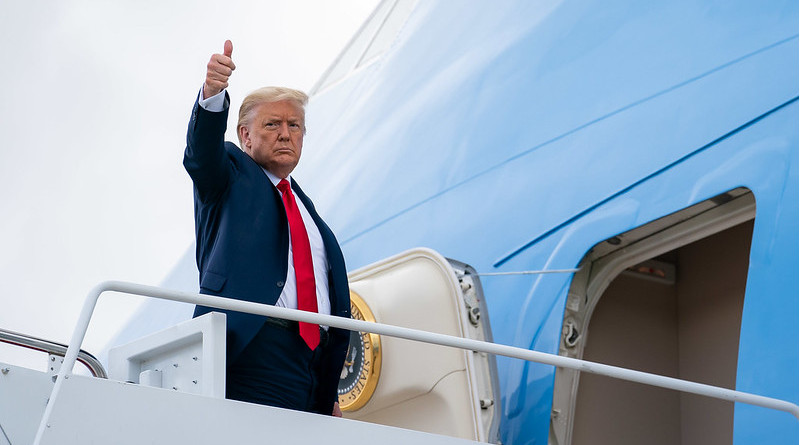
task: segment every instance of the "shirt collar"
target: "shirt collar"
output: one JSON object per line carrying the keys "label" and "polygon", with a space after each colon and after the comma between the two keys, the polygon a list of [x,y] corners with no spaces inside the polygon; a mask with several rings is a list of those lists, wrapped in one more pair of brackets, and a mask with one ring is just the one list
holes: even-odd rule
{"label": "shirt collar", "polygon": [[[266,175],[274,186],[277,188],[277,185],[282,179],[268,171],[268,170],[262,167],[261,168],[262,170]],[[286,180],[290,182],[291,185],[291,177],[290,175],[286,177]]]}

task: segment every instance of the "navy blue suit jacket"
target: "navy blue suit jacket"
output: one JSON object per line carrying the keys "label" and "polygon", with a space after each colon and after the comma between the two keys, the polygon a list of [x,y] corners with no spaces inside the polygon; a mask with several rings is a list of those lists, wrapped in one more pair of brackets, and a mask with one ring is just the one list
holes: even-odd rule
{"label": "navy blue suit jacket", "polygon": [[[279,298],[287,276],[289,235],[287,218],[280,194],[258,164],[234,144],[224,141],[228,112],[228,107],[222,112],[209,112],[195,102],[188,130],[184,166],[193,180],[197,250],[196,255],[200,278],[200,293],[274,305]],[[332,315],[350,317],[349,287],[343,255],[333,233],[319,216],[310,200],[293,180],[291,188],[312,216],[322,236],[329,265],[329,290]],[[265,317],[198,306],[195,310],[195,317],[213,310],[227,313],[227,364],[231,365],[263,325]],[[325,374],[318,393],[326,399],[318,401],[323,406],[332,408],[349,339],[349,331],[330,327],[330,341],[324,352]]]}

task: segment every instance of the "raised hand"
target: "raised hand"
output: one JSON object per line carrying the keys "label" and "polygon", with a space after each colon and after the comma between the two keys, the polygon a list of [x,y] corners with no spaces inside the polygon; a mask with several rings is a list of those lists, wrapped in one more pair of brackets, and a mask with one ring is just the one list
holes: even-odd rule
{"label": "raised hand", "polygon": [[232,52],[232,43],[229,39],[225,41],[223,54],[213,54],[207,66],[207,73],[203,89],[203,98],[206,99],[219,93],[223,90],[228,87],[228,80],[232,73],[235,69],[235,65],[232,60],[231,56]]}

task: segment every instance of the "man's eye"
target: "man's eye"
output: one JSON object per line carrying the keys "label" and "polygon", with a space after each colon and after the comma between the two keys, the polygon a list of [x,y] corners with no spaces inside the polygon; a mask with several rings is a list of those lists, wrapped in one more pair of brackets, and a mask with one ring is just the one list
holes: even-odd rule
{"label": "man's eye", "polygon": [[276,124],[272,122],[268,122],[263,125],[267,128],[272,128],[276,127]]}

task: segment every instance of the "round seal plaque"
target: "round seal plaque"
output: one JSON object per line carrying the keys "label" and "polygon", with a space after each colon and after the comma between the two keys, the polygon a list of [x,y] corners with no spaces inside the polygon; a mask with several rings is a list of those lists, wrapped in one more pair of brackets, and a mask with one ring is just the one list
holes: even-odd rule
{"label": "round seal plaque", "polygon": [[[351,331],[350,340],[338,387],[338,397],[340,408],[344,411],[354,411],[364,406],[373,394],[379,380],[381,364],[380,335]],[[371,322],[375,322],[375,318],[365,301],[356,292],[350,291],[351,303],[351,315],[353,319]]]}

